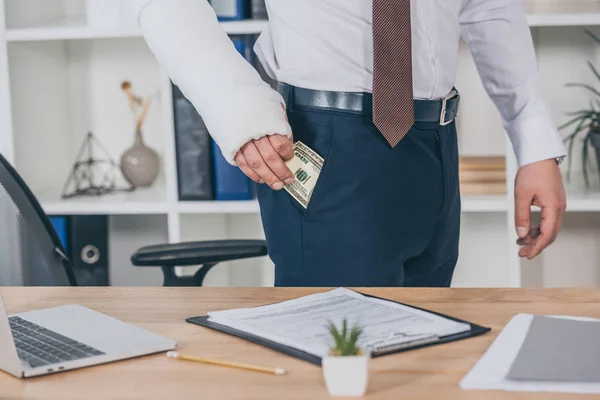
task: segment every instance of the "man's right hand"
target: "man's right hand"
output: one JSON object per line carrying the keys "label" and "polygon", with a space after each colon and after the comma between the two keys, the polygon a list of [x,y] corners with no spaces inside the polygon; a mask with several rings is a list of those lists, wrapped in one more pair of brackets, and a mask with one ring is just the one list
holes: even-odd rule
{"label": "man's right hand", "polygon": [[238,152],[235,157],[235,161],[239,167],[249,178],[258,183],[267,183],[273,190],[281,190],[285,184],[294,182],[294,176],[284,162],[294,157],[292,146],[293,144],[293,139],[284,135],[274,134],[246,143]]}

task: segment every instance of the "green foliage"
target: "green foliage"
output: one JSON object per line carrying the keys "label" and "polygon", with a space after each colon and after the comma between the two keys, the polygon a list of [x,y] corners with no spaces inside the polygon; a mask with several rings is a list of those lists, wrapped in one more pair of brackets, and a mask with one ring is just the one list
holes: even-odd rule
{"label": "green foliage", "polygon": [[[589,184],[588,169],[589,161],[589,148],[591,144],[591,135],[600,132],[600,90],[597,89],[590,85],[579,83],[567,83],[566,87],[583,89],[592,94],[595,100],[590,100],[589,108],[573,112],[566,114],[575,117],[563,125],[558,128],[562,130],[570,127],[574,128],[568,136],[564,140],[568,147],[568,164],[567,179],[569,182],[572,163],[572,157],[575,140],[581,137],[583,144],[582,154],[583,176],[587,187]],[[587,64],[595,78],[600,82],[600,73],[589,60]],[[600,38],[587,29],[583,31],[594,41],[600,45]]]}
{"label": "green foliage", "polygon": [[362,331],[361,327],[357,323],[348,331],[348,322],[344,318],[342,325],[342,329],[338,330],[336,326],[329,320],[328,329],[334,341],[334,345],[331,351],[331,355],[344,356],[353,356],[358,355],[361,351],[357,344]]}

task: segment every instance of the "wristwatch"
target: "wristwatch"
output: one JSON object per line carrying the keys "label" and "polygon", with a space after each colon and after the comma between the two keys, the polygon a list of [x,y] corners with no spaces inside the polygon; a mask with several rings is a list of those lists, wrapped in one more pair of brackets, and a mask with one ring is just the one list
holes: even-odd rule
{"label": "wristwatch", "polygon": [[555,160],[558,166],[559,165],[563,162],[563,161],[565,158],[565,156],[559,156],[561,157],[556,157]]}

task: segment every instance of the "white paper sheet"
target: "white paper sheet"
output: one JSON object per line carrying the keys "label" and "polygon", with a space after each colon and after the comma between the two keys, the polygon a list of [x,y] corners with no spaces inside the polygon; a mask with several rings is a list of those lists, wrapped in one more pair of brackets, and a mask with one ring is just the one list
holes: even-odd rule
{"label": "white paper sheet", "polygon": [[209,313],[209,320],[260,336],[267,339],[302,350],[311,354],[321,357],[329,353],[331,343],[327,325],[330,320],[340,328],[343,317],[347,319],[350,327],[358,321],[364,330],[358,345],[366,349],[374,350],[416,341],[437,340],[438,337],[464,332],[470,330],[470,325],[453,321],[427,312],[418,310],[392,302],[368,297],[344,288],[337,289],[271,305],[214,312]]}
{"label": "white paper sheet", "polygon": [[[535,382],[510,381],[505,378],[524,341],[533,318],[532,314],[518,314],[512,318],[480,360],[460,382],[460,387],[467,390],[497,390],[510,391],[543,392],[578,393],[585,394],[600,393],[600,384],[594,383]],[[581,320],[594,320],[587,318],[560,316],[553,317]]]}

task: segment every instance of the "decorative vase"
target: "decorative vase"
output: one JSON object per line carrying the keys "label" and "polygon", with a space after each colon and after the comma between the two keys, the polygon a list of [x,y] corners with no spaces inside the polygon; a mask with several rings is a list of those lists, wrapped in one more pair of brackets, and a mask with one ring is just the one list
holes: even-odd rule
{"label": "decorative vase", "polygon": [[334,397],[357,397],[364,396],[368,385],[369,365],[369,355],[359,355],[357,356],[331,356],[323,357],[322,362],[323,373],[325,381],[329,394]]}
{"label": "decorative vase", "polygon": [[135,134],[135,138],[133,146],[124,152],[121,157],[121,169],[126,180],[135,187],[146,187],[152,185],[159,173],[160,161],[157,152],[145,145],[142,135],[141,130],[137,129]]}

